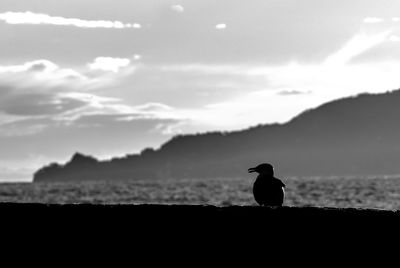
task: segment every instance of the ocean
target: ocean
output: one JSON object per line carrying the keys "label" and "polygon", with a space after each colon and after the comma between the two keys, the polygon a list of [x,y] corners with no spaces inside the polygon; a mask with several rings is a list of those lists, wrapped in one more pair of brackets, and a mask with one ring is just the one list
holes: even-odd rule
{"label": "ocean", "polygon": [[[14,202],[57,203],[65,204],[78,203],[107,204],[191,204],[225,206],[236,205],[256,205],[252,195],[252,185],[255,179],[243,178],[223,178],[217,179],[145,180],[117,181],[93,181],[74,183],[70,182],[44,183],[0,183],[0,202]],[[400,209],[400,175],[398,176],[341,177],[299,177],[281,178],[286,185],[286,194],[284,206],[350,207],[386,209],[395,210]]]}

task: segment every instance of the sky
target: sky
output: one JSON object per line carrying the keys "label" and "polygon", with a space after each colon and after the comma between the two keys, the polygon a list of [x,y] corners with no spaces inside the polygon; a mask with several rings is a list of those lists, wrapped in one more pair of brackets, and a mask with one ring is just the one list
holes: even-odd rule
{"label": "sky", "polygon": [[0,13],[0,181],[30,181],[35,170],[52,162],[66,163],[75,152],[93,155],[100,160],[139,152],[147,147],[157,148],[176,134],[238,130],[261,124],[286,122],[301,112],[331,100],[366,92],[378,93],[400,88],[400,0],[249,0],[66,0],[1,0]]}

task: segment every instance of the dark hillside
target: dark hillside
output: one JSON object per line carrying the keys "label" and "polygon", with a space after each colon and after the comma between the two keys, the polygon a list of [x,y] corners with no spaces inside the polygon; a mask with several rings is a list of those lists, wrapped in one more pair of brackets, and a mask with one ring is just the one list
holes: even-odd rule
{"label": "dark hillside", "polygon": [[180,135],[173,138],[156,150],[147,148],[137,155],[132,155],[101,162],[91,157],[77,154],[64,166],[55,164],[45,167],[35,173],[34,181],[81,180],[155,178],[185,178],[236,177],[245,175],[247,168],[261,162],[269,162],[276,165],[278,176],[292,175],[296,176],[394,174],[400,174],[400,90],[379,94],[363,94],[353,97],[333,101],[302,113],[286,124],[261,125],[241,131],[229,132],[219,132],[191,135]]}

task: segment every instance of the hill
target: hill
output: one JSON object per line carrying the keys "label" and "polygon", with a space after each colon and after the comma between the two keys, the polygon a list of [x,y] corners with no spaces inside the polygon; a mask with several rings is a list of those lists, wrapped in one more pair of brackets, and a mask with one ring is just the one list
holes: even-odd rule
{"label": "hill", "polygon": [[357,96],[336,100],[306,111],[284,124],[261,125],[244,130],[231,132],[217,132],[176,136],[157,149],[147,148],[139,154],[128,155],[122,158],[116,158],[106,161],[99,161],[92,157],[77,153],[64,165],[53,163],[38,170],[34,175],[34,182],[45,181],[117,180],[167,178],[195,178],[232,177],[245,176],[247,168],[262,162],[269,162],[276,166],[277,176],[309,176],[344,175],[400,174],[400,89],[390,92],[378,94],[362,94]]}

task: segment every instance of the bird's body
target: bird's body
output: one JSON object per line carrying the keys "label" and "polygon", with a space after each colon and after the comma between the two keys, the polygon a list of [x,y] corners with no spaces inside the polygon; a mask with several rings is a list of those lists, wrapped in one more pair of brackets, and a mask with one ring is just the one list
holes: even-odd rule
{"label": "bird's body", "polygon": [[284,190],[285,184],[280,180],[274,177],[270,178],[259,175],[253,185],[253,194],[255,199],[257,203],[261,205],[276,206],[282,206],[285,194]]}
{"label": "bird's body", "polygon": [[273,171],[273,167],[269,164],[262,164],[254,168],[249,169],[249,172],[255,172],[259,173],[253,185],[253,194],[256,201],[259,205],[266,206],[282,206],[284,200],[285,194],[284,188],[285,184],[279,179],[274,177]]}

